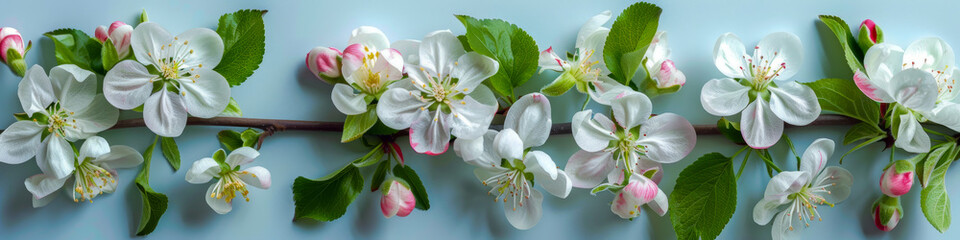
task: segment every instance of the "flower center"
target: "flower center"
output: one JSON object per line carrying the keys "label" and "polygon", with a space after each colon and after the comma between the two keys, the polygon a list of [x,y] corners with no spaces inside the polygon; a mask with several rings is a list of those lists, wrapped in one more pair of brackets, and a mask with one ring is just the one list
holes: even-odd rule
{"label": "flower center", "polygon": [[[75,112],[69,112],[65,109],[60,107],[60,103],[59,101],[48,107],[44,114],[47,118],[47,131],[55,136],[60,137],[65,136],[65,129],[70,128],[77,129],[76,120],[71,118],[71,116],[75,115]],[[35,123],[38,120],[34,119]]]}
{"label": "flower center", "polygon": [[[469,92],[469,89],[465,88],[461,89],[456,89],[458,79],[454,78],[448,74],[439,74],[433,75],[421,67],[420,70],[426,78],[427,83],[419,85],[424,91],[420,98],[421,102],[435,102],[429,106],[430,110],[435,110],[440,109],[445,111],[450,109],[450,104],[457,103],[463,105],[467,103],[462,100],[465,93]],[[458,61],[453,63],[458,66]],[[419,84],[412,80],[414,84]]]}
{"label": "flower center", "polygon": [[[818,211],[817,212],[818,205],[827,205],[833,208],[834,204],[827,201],[822,194],[831,194],[831,191],[825,189],[826,187],[836,185],[836,183],[826,183],[816,186],[810,186],[809,184],[796,193],[790,194],[787,198],[793,199],[793,203],[788,207],[787,217],[787,221],[788,230],[793,231],[792,221],[796,218],[797,221],[802,221],[808,228],[812,220],[822,221],[822,217]],[[829,179],[833,179],[834,177],[830,175]]]}
{"label": "flower center", "polygon": [[194,54],[194,49],[189,45],[189,41],[179,41],[179,37],[174,37],[174,41],[165,45],[160,45],[158,52],[147,52],[148,56],[154,58],[159,75],[150,81],[151,83],[155,81],[164,81],[161,85],[161,89],[165,89],[169,86],[181,94],[185,96],[186,92],[181,90],[182,84],[195,83],[199,79],[200,75],[195,73],[196,69],[204,67],[202,63],[195,66],[187,64],[186,60],[190,55]]}
{"label": "flower center", "polygon": [[496,196],[494,201],[501,201],[506,205],[510,200],[512,203],[512,208],[515,212],[518,207],[522,207],[531,194],[532,187],[527,178],[532,177],[526,174],[524,164],[519,160],[514,160],[514,165],[507,164],[511,161],[504,160],[504,166],[506,170],[500,173],[490,177],[482,181],[484,186],[490,186],[491,190],[487,194]]}
{"label": "flower center", "polygon": [[92,159],[88,159],[82,163],[75,163],[77,166],[74,173],[75,177],[75,187],[72,195],[74,202],[87,201],[92,203],[92,199],[103,192],[103,188],[109,184],[114,184],[116,180],[114,179],[112,174],[107,170],[91,162]]}
{"label": "flower center", "polygon": [[599,68],[594,68],[595,65],[599,64],[599,61],[589,61],[593,54],[594,54],[595,50],[587,50],[581,55],[576,57],[575,60],[578,64],[573,65],[569,72],[578,82],[583,83],[593,83],[598,81],[601,71]]}
{"label": "flower center", "polygon": [[945,66],[943,70],[930,70],[931,74],[933,75],[937,82],[938,86],[938,102],[943,101],[951,101],[956,94],[952,91],[955,84],[955,79],[952,73],[948,72],[950,66]]}
{"label": "flower center", "polygon": [[647,153],[646,147],[637,143],[638,136],[632,132],[620,130],[616,134],[618,140],[614,140],[612,150],[614,150],[617,161],[616,166],[618,169],[621,165],[629,172],[633,172],[633,167],[640,165],[636,158]]}
{"label": "flower center", "polygon": [[240,178],[240,174],[247,174],[250,172],[244,171],[231,171],[220,174],[220,179],[215,186],[213,191],[209,197],[218,199],[225,198],[226,203],[231,203],[232,199],[236,197],[236,192],[240,192],[243,198],[249,203],[249,199],[247,196],[249,192],[246,187],[246,184]]}
{"label": "flower center", "polygon": [[378,59],[382,57],[381,52],[371,52],[368,47],[364,46],[364,50],[369,53],[362,58],[363,65],[357,70],[359,78],[356,83],[360,85],[360,89],[368,94],[375,95],[381,91],[383,87],[389,83],[384,81],[384,79],[389,79],[389,74],[382,74],[382,72],[376,71],[378,72],[373,71],[373,67]]}
{"label": "flower center", "polygon": [[[766,89],[772,81],[771,80],[779,76],[780,73],[787,68],[786,63],[782,62],[776,66],[770,60],[779,57],[779,52],[774,52],[772,58],[766,58],[766,56],[761,56],[757,57],[760,51],[760,46],[756,46],[754,52],[754,56],[749,56],[745,55],[741,57],[748,63],[747,69],[741,66],[740,69],[742,71],[744,76],[750,77],[750,79],[753,89],[757,91],[762,91]],[[757,63],[753,60],[757,58]]]}

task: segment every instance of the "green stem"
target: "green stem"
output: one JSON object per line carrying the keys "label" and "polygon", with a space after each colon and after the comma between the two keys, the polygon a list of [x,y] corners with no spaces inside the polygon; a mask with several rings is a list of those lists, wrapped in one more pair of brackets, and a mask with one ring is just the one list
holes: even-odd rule
{"label": "green stem", "polygon": [[739,150],[733,155],[729,158],[733,159],[737,157],[740,153],[747,149],[749,149],[749,146],[745,146]]}
{"label": "green stem", "polygon": [[750,156],[753,151],[752,148],[749,152],[748,150],[746,154],[744,157],[740,167],[736,175],[736,179],[739,180],[739,178],[744,170]]}
{"label": "green stem", "polygon": [[936,131],[925,128],[923,128],[925,132],[941,136],[948,140],[953,139],[953,137]]}
{"label": "green stem", "polygon": [[795,157],[797,161],[797,169],[801,168],[800,167],[801,161],[801,157],[797,152],[795,149],[794,145],[791,140],[786,133],[783,136],[785,139],[791,151]]}
{"label": "green stem", "polygon": [[590,100],[590,96],[588,95],[586,95],[580,111],[584,111],[588,104]]}
{"label": "green stem", "polygon": [[890,157],[889,162],[892,163],[894,162],[895,152],[896,147],[891,147],[890,150]]}
{"label": "green stem", "polygon": [[760,154],[759,155],[763,160],[766,164],[766,165],[779,173],[783,171],[774,163],[772,161],[768,151],[766,150],[760,150]]}

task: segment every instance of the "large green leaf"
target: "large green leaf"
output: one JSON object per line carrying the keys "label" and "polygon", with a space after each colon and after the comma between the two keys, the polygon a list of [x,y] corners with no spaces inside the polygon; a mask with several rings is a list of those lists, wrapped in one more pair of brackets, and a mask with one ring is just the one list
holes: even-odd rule
{"label": "large green leaf", "polygon": [[607,37],[603,50],[603,55],[606,66],[611,72],[614,79],[626,85],[634,75],[642,62],[642,59],[657,30],[662,9],[654,4],[644,2],[640,2],[632,5],[624,10],[617,18],[613,24]]}
{"label": "large green leaf", "polygon": [[404,180],[409,184],[412,192],[416,200],[416,209],[427,210],[431,207],[430,206],[428,196],[426,189],[423,184],[416,172],[413,169],[406,165],[396,165],[393,170],[394,176]]}
{"label": "large green leaf", "polygon": [[695,162],[686,168],[680,173],[675,187],[669,198],[671,220],[678,239],[715,239],[720,233],[735,211],[737,203],[737,189],[732,160],[719,153],[711,153],[701,157]]}
{"label": "large green leaf", "polygon": [[81,30],[66,28],[64,29],[59,29],[43,34],[54,42],[55,50],[55,55],[58,65],[65,64],[74,64],[81,68],[92,71],[101,75],[105,74],[103,67],[103,63],[101,59],[101,49],[102,45],[96,40],[90,37]]}
{"label": "large green leaf", "polygon": [[359,138],[377,123],[378,120],[376,108],[377,104],[371,104],[367,107],[367,111],[363,113],[355,115],[348,115],[345,121],[341,139],[341,143],[349,142]]}
{"label": "large green leaf", "polygon": [[478,53],[492,58],[499,62],[499,70],[495,75],[489,78],[487,84],[499,95],[512,99],[514,98],[513,88],[522,84],[529,80],[536,71],[539,57],[539,49],[533,38],[518,26],[499,19],[478,19],[463,15],[456,15],[466,29],[466,37],[470,49]]}
{"label": "large green leaf", "polygon": [[219,65],[213,69],[226,78],[231,86],[237,86],[243,83],[259,66],[262,61],[265,50],[265,32],[264,23],[262,17],[266,12],[265,10],[242,10],[232,13],[226,14],[220,17],[217,32],[223,40],[224,46],[224,53]]}
{"label": "large green leaf", "polygon": [[854,72],[859,71],[863,72],[864,68],[861,63],[864,55],[848,26],[847,23],[838,17],[830,15],[820,15],[819,18],[835,35],[843,51],[844,57],[850,69]]}
{"label": "large green leaf", "polygon": [[154,141],[144,152],[143,155],[144,161],[142,169],[135,180],[136,185],[142,199],[142,215],[138,226],[136,235],[141,236],[149,234],[155,229],[167,207],[168,198],[164,194],[155,192],[149,185],[149,172],[152,155],[157,143],[156,137]]}
{"label": "large green leaf", "polygon": [[357,167],[352,164],[347,164],[345,167],[327,176],[317,179],[309,179],[302,177],[298,177],[293,184],[293,190],[295,205],[294,219],[302,219],[307,218],[322,221],[331,221],[339,218],[345,214],[347,208],[361,192],[364,184],[364,180]]}
{"label": "large green leaf", "polygon": [[852,80],[846,79],[827,78],[812,82],[802,83],[811,87],[816,94],[819,102],[823,110],[835,112],[868,123],[881,131],[879,128],[880,111],[878,103],[867,97],[862,93]]}
{"label": "large green leaf", "polygon": [[948,229],[951,222],[950,207],[950,203],[944,182],[946,171],[950,164],[945,164],[937,167],[932,173],[928,185],[921,190],[921,209],[929,223],[941,233]]}

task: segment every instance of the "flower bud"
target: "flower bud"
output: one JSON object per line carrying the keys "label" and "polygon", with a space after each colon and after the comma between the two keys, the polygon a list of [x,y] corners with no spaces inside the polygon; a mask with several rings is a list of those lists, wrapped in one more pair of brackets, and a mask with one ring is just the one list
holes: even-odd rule
{"label": "flower bud", "polygon": [[97,27],[95,33],[95,37],[102,43],[110,40],[114,46],[120,59],[127,57],[130,53],[131,44],[130,41],[131,35],[133,31],[133,27],[121,21],[114,21],[109,27],[101,26]]}
{"label": "flower bud", "polygon": [[395,215],[397,216],[404,217],[410,214],[416,205],[415,197],[407,184],[401,180],[395,179],[389,179],[382,184],[381,189],[382,194],[380,204],[383,215],[387,218],[389,218]]}
{"label": "flower bud", "polygon": [[667,59],[661,63],[660,69],[657,73],[657,87],[661,89],[670,88],[676,86],[684,86],[686,78],[684,74],[676,68],[672,60]]}
{"label": "flower bud", "polygon": [[23,76],[26,70],[26,64],[23,58],[26,52],[22,37],[16,29],[8,27],[0,28],[0,60],[1,60],[10,67],[13,72],[20,76]]}
{"label": "flower bud", "polygon": [[331,84],[338,82],[342,79],[341,70],[342,53],[335,48],[329,47],[316,47],[309,52],[306,58],[306,64],[308,68],[315,76],[324,81]]}
{"label": "flower bud", "polygon": [[883,231],[890,231],[896,227],[902,217],[902,207],[897,197],[890,197],[885,195],[873,203],[872,209],[872,213],[875,225],[879,229]]}
{"label": "flower bud", "polygon": [[858,39],[858,43],[862,51],[865,52],[871,47],[876,44],[883,42],[883,34],[881,30],[872,20],[868,19],[863,21],[860,27]]}
{"label": "flower bud", "polygon": [[887,167],[887,168],[881,176],[880,183],[880,190],[886,195],[892,197],[897,197],[906,194],[912,187],[914,180],[913,178],[914,174],[914,165],[912,162],[905,160],[899,160]]}
{"label": "flower bud", "polygon": [[611,211],[622,218],[627,219],[633,218],[639,215],[641,206],[653,200],[658,192],[657,184],[648,178],[638,174],[633,174],[630,179],[630,181],[623,189],[616,193],[614,200],[611,205]]}

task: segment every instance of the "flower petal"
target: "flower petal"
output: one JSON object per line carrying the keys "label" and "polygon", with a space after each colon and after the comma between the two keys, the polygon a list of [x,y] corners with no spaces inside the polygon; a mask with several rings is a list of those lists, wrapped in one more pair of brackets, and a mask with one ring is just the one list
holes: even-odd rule
{"label": "flower petal", "polygon": [[[873,91],[876,98],[870,97],[881,102],[891,102],[895,101],[892,97],[891,79],[903,69],[902,63],[903,55],[903,49],[895,45],[887,43],[880,43],[872,47],[865,53],[863,62],[866,73],[868,77],[867,81],[872,88],[878,89],[881,91]],[[862,85],[860,81],[857,81],[858,85]],[[865,89],[861,86],[862,91]]]}
{"label": "flower petal", "polygon": [[709,113],[716,116],[729,116],[740,112],[746,107],[749,102],[749,97],[748,95],[750,88],[741,84],[735,80],[730,78],[724,78],[722,79],[713,79],[707,82],[702,89],[701,94],[701,103],[704,109]]}
{"label": "flower petal", "polygon": [[494,167],[499,166],[502,158],[494,149],[493,144],[494,140],[498,134],[498,132],[494,130],[488,130],[483,137],[472,139],[467,139],[459,138],[455,140],[454,149],[459,156],[467,163],[479,167]]}
{"label": "flower petal", "polygon": [[455,63],[455,65],[452,70],[451,76],[458,79],[458,84],[452,89],[466,93],[469,93],[484,81],[497,73],[499,68],[499,63],[495,60],[489,57],[481,55],[476,52],[470,52],[460,56]]}
{"label": "flower petal", "polygon": [[137,60],[145,65],[159,65],[158,58],[159,60],[160,47],[169,44],[173,41],[173,36],[157,23],[149,22],[145,22],[140,24],[136,27],[131,35],[131,45]]}
{"label": "flower petal", "polygon": [[271,174],[267,169],[260,166],[255,166],[245,169],[243,169],[240,175],[241,180],[247,184],[262,189],[268,189],[271,185]]}
{"label": "flower petal", "polygon": [[665,113],[653,117],[640,127],[640,135],[637,144],[644,147],[646,151],[646,157],[653,161],[661,163],[671,163],[679,161],[688,155],[693,149],[695,145],[697,136],[691,123],[681,116],[671,113]]}
{"label": "flower petal", "polygon": [[629,87],[625,86],[613,79],[604,75],[598,77],[599,82],[592,83],[592,87],[588,89],[588,94],[592,100],[603,105],[610,105],[610,101],[620,94],[626,92],[630,92],[634,90]]}
{"label": "flower petal", "polygon": [[149,97],[144,105],[143,117],[145,125],[152,131],[158,135],[166,137],[176,137],[181,135],[186,124],[187,118],[187,113],[182,98],[175,93],[163,90],[161,92],[155,93]]}
{"label": "flower petal", "polygon": [[886,89],[890,87],[888,82],[879,83],[881,82],[871,80],[868,76],[859,70],[857,70],[853,77],[855,83],[858,87],[866,96],[875,101],[885,103],[889,103],[895,101],[892,96],[888,93]]}
{"label": "flower petal", "polygon": [[625,129],[631,129],[638,126],[646,121],[650,116],[652,112],[652,104],[649,98],[644,94],[632,91],[628,91],[617,95],[614,99],[610,100],[610,105],[612,109],[615,121],[622,127]]}
{"label": "flower petal", "polygon": [[[749,70],[749,65],[746,61],[751,57],[746,54],[744,45],[738,36],[732,33],[725,33],[718,38],[713,51],[714,59],[714,63],[719,70],[726,76],[732,78],[745,78],[747,73]],[[704,89],[707,89],[705,85]]]}
{"label": "flower petal", "polygon": [[37,163],[43,173],[56,178],[64,178],[70,175],[75,170],[75,164],[74,160],[76,156],[69,142],[67,142],[63,137],[50,136],[42,143],[36,157]]}
{"label": "flower petal", "polygon": [[765,225],[771,221],[776,215],[778,213],[783,210],[781,208],[781,204],[778,200],[762,199],[754,206],[753,212],[753,218],[755,222],[759,225]]}
{"label": "flower petal", "polygon": [[955,131],[960,132],[960,104],[952,102],[945,102],[938,103],[934,109],[927,113],[923,113],[924,117],[925,117],[934,122],[940,124],[949,128]]}
{"label": "flower petal", "polygon": [[851,173],[845,169],[835,166],[831,166],[824,169],[823,173],[818,176],[813,185],[815,187],[819,186],[824,188],[829,193],[820,195],[828,202],[835,204],[843,201],[848,198],[851,192],[851,188],[853,183],[853,177]]}
{"label": "flower petal", "polygon": [[225,162],[232,168],[234,168],[238,166],[242,166],[250,163],[260,155],[258,151],[250,147],[241,147],[232,151],[226,158]]}
{"label": "flower petal", "polygon": [[52,176],[43,174],[37,174],[28,178],[23,182],[27,190],[32,194],[34,199],[38,199],[46,197],[52,193],[62,188],[64,184],[68,178],[56,178]]}
{"label": "flower petal", "polygon": [[188,48],[180,51],[189,52],[191,53],[183,55],[183,66],[196,67],[210,71],[220,63],[223,55],[225,46],[221,37],[214,31],[208,28],[193,28],[178,35],[175,39],[178,41],[172,44],[182,44]]}
{"label": "flower petal", "polygon": [[541,151],[529,151],[523,160],[524,164],[527,168],[527,171],[535,174],[535,178],[538,174],[540,176],[539,180],[555,180],[558,176],[558,172],[562,172],[560,171],[555,163],[550,156],[545,153]]}
{"label": "flower petal", "polygon": [[661,217],[667,213],[669,204],[668,201],[668,197],[662,190],[658,188],[658,191],[656,195],[653,200],[647,203],[647,206]]}
{"label": "flower petal", "polygon": [[224,214],[229,213],[232,209],[232,204],[224,197],[218,199],[214,190],[217,184],[212,184],[208,189],[204,197],[207,203],[216,213],[220,214]]}
{"label": "flower petal", "polygon": [[781,204],[787,203],[790,199],[788,198],[790,194],[797,193],[812,180],[812,176],[809,173],[801,171],[785,171],[776,175],[771,179],[766,187],[764,194],[764,199],[775,201]]}
{"label": "flower petal", "polygon": [[955,66],[955,56],[952,47],[945,41],[938,37],[929,37],[914,41],[903,51],[903,67],[910,68],[918,68],[927,71],[933,71],[942,70],[949,66]]}
{"label": "flower petal", "polygon": [[558,56],[555,52],[552,47],[550,47],[539,54],[538,61],[538,66],[541,68],[539,72],[541,73],[545,70],[551,70],[559,72],[566,68],[568,68],[569,64]]}
{"label": "flower petal", "polygon": [[0,133],[0,162],[11,164],[20,164],[36,156],[40,148],[41,140],[41,132],[46,128],[31,121],[16,121]]}
{"label": "flower petal", "polygon": [[151,95],[153,88],[153,79],[158,77],[148,72],[148,69],[138,62],[130,60],[125,60],[115,65],[105,76],[103,80],[103,94],[110,103],[117,108],[127,110],[135,108],[144,104]]}
{"label": "flower petal", "polygon": [[449,104],[450,113],[443,116],[440,118],[446,118],[445,123],[450,130],[451,134],[459,138],[465,138],[470,139],[479,137],[487,131],[497,109],[497,105],[488,105],[477,101],[471,96],[467,96],[458,103],[454,102]]}
{"label": "flower petal", "polygon": [[891,94],[898,103],[910,109],[918,111],[928,111],[934,108],[938,97],[938,86],[934,77],[930,73],[917,69],[906,69],[893,76],[891,83]]}
{"label": "flower petal", "polygon": [[390,47],[390,43],[388,39],[383,32],[379,29],[375,27],[367,26],[362,26],[352,31],[350,39],[348,40],[348,44],[361,44],[380,50],[386,49]]}
{"label": "flower petal", "polygon": [[95,135],[100,132],[108,129],[117,123],[119,116],[119,110],[110,105],[103,95],[98,94],[94,97],[93,101],[82,109],[66,109],[76,114],[67,117],[67,121],[73,122],[73,124],[77,128],[65,128],[64,131],[67,139],[70,140],[84,139]]}
{"label": "flower petal", "polygon": [[[530,193],[529,198],[523,200],[525,204],[513,207],[512,202],[518,201],[513,199],[507,199],[504,203],[504,212],[509,223],[517,229],[523,230],[531,228],[538,223],[542,216],[542,206],[543,196],[539,191],[534,189]],[[507,198],[513,198],[512,196]]]}
{"label": "flower petal", "polygon": [[451,74],[455,67],[455,63],[458,58],[466,53],[461,43],[451,31],[447,30],[441,30],[430,33],[424,37],[419,50],[420,62],[420,66],[424,68],[431,75],[442,75]]}
{"label": "flower petal", "polygon": [[409,64],[415,65],[419,65],[419,56],[420,40],[399,40],[391,44],[391,47],[395,49],[401,53],[403,57],[404,63]]}
{"label": "flower petal", "polygon": [[770,95],[769,103],[770,109],[777,117],[790,124],[800,126],[806,125],[812,122],[820,115],[821,109],[818,99],[814,91],[809,86],[803,85],[793,81],[788,82],[783,82],[776,87],[769,87]]}
{"label": "flower petal", "polygon": [[616,127],[610,119],[603,115],[598,113],[594,115],[592,110],[585,110],[575,114],[571,123],[572,131],[573,136],[578,146],[582,149],[589,152],[594,152],[602,150],[608,146],[610,141],[618,140],[614,134]]}
{"label": "flower petal", "polygon": [[87,158],[92,158],[94,159],[99,157],[110,152],[110,147],[108,143],[104,138],[98,136],[94,136],[85,140],[81,147],[79,151],[78,157],[78,161],[81,163],[87,161]]}
{"label": "flower petal", "polygon": [[930,150],[931,143],[929,137],[913,114],[908,113],[900,115],[900,123],[896,135],[895,146],[903,149],[909,152],[916,153],[924,153]]}
{"label": "flower petal", "polygon": [[[19,82],[17,93],[23,109],[28,115],[33,115],[34,113],[43,111],[52,103],[56,100],[51,81],[40,65],[34,65],[28,70],[23,79]],[[5,55],[7,53],[1,53]]]}
{"label": "flower petal", "polygon": [[584,48],[586,39],[592,34],[606,28],[602,27],[606,22],[608,22],[612,15],[612,11],[606,10],[590,18],[586,23],[582,25],[578,33],[575,48]]}
{"label": "flower petal", "polygon": [[191,167],[185,175],[185,180],[190,183],[195,184],[199,184],[209,182],[213,177],[218,177],[221,170],[218,163],[214,159],[210,158],[204,158],[193,162]]}
{"label": "flower petal", "polygon": [[600,71],[599,75],[605,76],[611,73],[606,67],[603,57],[603,49],[607,37],[608,37],[610,30],[606,28],[601,28],[589,35],[583,42],[582,46],[578,48],[578,52],[579,56],[587,57],[586,62],[590,62],[595,64],[592,68]]}
{"label": "flower petal", "polygon": [[655,71],[661,68],[664,61],[668,60],[670,54],[670,50],[668,44],[668,34],[664,31],[658,31],[655,35],[652,41],[646,51],[644,55],[645,61],[645,69],[648,71],[654,71],[650,73],[652,77],[656,77],[657,75]]}
{"label": "flower petal", "polygon": [[754,149],[765,149],[775,144],[781,137],[783,130],[783,121],[780,119],[767,107],[766,102],[759,98],[748,105],[742,114],[740,123],[742,135],[747,144]]}
{"label": "flower petal", "polygon": [[403,77],[404,61],[403,55],[397,49],[387,48],[389,49],[384,49],[378,52],[379,56],[374,63],[372,71],[378,74],[383,75],[383,79],[379,80],[382,82],[397,80]]}
{"label": "flower petal", "polygon": [[143,156],[136,150],[128,146],[116,145],[110,147],[110,152],[95,159],[92,162],[103,165],[107,168],[115,169],[116,168],[128,168],[136,166],[144,162]]}
{"label": "flower petal", "polygon": [[[786,80],[798,73],[803,62],[803,49],[801,41],[795,34],[786,32],[776,32],[766,36],[759,42],[755,51],[757,56],[761,56],[768,66],[775,69],[782,68],[780,71],[768,71],[768,77],[780,80]],[[759,63],[760,59],[753,59]]]}
{"label": "flower petal", "polygon": [[800,231],[805,228],[802,221],[797,220],[791,221],[788,219],[794,216],[789,211],[784,211],[779,213],[776,217],[772,226],[771,232],[772,236],[772,240],[777,240],[800,239]]}
{"label": "flower petal", "polygon": [[573,186],[571,181],[569,177],[565,172],[561,170],[557,170],[557,177],[554,179],[545,178],[545,176],[535,177],[537,179],[537,183],[549,193],[557,197],[562,198],[566,198],[571,191]]}
{"label": "flower petal", "polygon": [[800,171],[807,172],[811,176],[815,176],[821,172],[826,166],[827,162],[834,152],[835,148],[835,144],[833,140],[825,138],[819,138],[814,141],[804,152],[801,158]]}
{"label": "flower petal", "polygon": [[451,129],[446,121],[448,120],[441,116],[441,111],[434,111],[432,115],[430,111],[420,111],[418,116],[409,129],[409,139],[411,146],[416,152],[431,155],[438,155],[444,153],[449,146],[450,136]]}
{"label": "flower petal", "polygon": [[581,188],[591,188],[596,186],[601,183],[608,173],[614,169],[615,165],[612,157],[612,153],[606,151],[594,152],[590,152],[581,150],[571,156],[568,161],[564,170],[568,175],[574,187]]}
{"label": "flower petal", "polygon": [[96,75],[92,72],[82,69],[75,65],[69,64],[59,65],[51,69],[50,74],[50,80],[55,94],[59,100],[62,107],[73,110],[84,108],[92,102],[97,92],[97,80]]}
{"label": "flower petal", "polygon": [[510,161],[522,159],[524,154],[524,150],[522,141],[516,133],[516,132],[511,129],[505,129],[500,131],[494,139],[492,151],[496,151],[502,158]]}
{"label": "flower petal", "polygon": [[410,127],[420,114],[422,112],[427,112],[424,107],[428,106],[429,102],[421,101],[420,92],[401,88],[391,88],[382,94],[377,107],[377,114],[381,122],[387,126],[394,129],[405,129]]}
{"label": "flower petal", "polygon": [[359,69],[364,66],[366,57],[371,54],[372,54],[373,50],[368,47],[365,48],[362,44],[352,44],[344,49],[342,56],[342,66],[341,68],[342,74],[346,81],[351,84],[355,83],[353,74]]}
{"label": "flower petal", "polygon": [[543,145],[548,138],[552,124],[551,113],[551,106],[549,101],[543,94],[537,93],[531,93],[522,97],[512,104],[506,115],[504,123],[504,129],[513,129],[520,137],[523,143],[523,147],[526,148]]}
{"label": "flower petal", "polygon": [[198,69],[193,73],[196,78],[185,79],[181,79],[181,92],[186,109],[189,114],[196,117],[205,118],[210,118],[216,116],[224,111],[230,101],[231,89],[226,79],[221,75],[211,69],[205,68]]}
{"label": "flower petal", "polygon": [[346,115],[355,115],[365,113],[367,110],[367,103],[365,99],[367,95],[364,93],[355,93],[354,88],[346,84],[339,83],[334,86],[331,95],[332,101],[337,109],[342,113]]}
{"label": "flower petal", "polygon": [[31,197],[32,202],[32,206],[33,208],[37,208],[42,207],[47,205],[55,199],[58,195],[54,194],[50,194],[45,197],[38,199],[34,197]]}

